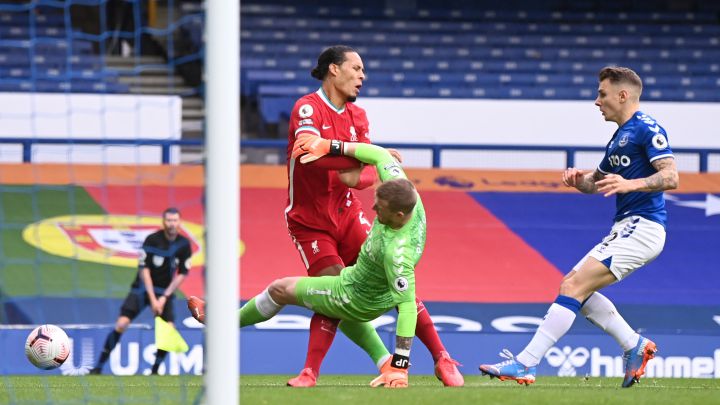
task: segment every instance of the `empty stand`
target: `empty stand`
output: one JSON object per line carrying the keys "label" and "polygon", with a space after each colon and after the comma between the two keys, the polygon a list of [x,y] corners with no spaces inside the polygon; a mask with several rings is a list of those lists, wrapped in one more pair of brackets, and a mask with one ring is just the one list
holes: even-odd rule
{"label": "empty stand", "polygon": [[[717,7],[703,3],[694,4],[692,9],[682,10],[659,7],[657,2],[632,1],[582,2],[534,2],[515,0],[499,5],[494,1],[444,1],[417,1],[417,7],[388,8],[383,1],[351,2],[341,7],[325,1],[306,7],[297,2],[275,1],[271,4],[242,4],[241,65],[243,95],[257,100],[264,119],[272,123],[289,113],[294,98],[316,88],[320,84],[309,75],[318,54],[327,46],[340,43],[355,47],[363,58],[368,75],[360,95],[374,97],[521,98],[530,99],[591,99],[595,97],[598,70],[607,65],[629,65],[645,78],[645,99],[668,101],[720,101],[720,83],[717,79],[720,63],[720,27]],[[201,10],[198,6],[184,6],[187,13],[192,14],[193,24],[184,27],[200,47],[202,21]]]}
{"label": "empty stand", "polygon": [[76,92],[107,93],[122,93],[128,91],[128,86],[118,81],[118,73],[106,68],[102,57],[97,54],[93,41],[78,38],[77,33],[66,27],[67,20],[62,8],[37,6],[37,7],[7,5],[0,9],[0,91]]}

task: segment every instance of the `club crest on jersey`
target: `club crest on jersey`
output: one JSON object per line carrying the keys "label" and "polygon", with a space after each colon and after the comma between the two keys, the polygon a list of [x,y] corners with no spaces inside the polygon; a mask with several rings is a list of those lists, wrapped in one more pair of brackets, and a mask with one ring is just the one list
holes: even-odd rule
{"label": "club crest on jersey", "polygon": [[311,105],[307,104],[304,104],[299,108],[298,113],[301,118],[306,118],[311,117],[314,111]]}
{"label": "club crest on jersey", "polygon": [[351,135],[350,141],[353,142],[357,142],[358,140],[355,128],[353,127],[355,126],[351,126],[349,130]]}
{"label": "club crest on jersey", "polygon": [[401,175],[401,171],[400,167],[396,161],[385,166],[384,165],[384,169],[390,173],[393,177],[397,177]]}
{"label": "club crest on jersey", "polygon": [[656,134],[652,139],[652,143],[655,148],[660,150],[665,149],[669,146],[667,140],[663,134]]}
{"label": "club crest on jersey", "polygon": [[404,277],[397,277],[394,282],[394,286],[397,291],[402,292],[407,290],[409,286],[409,284],[408,280]]}
{"label": "club crest on jersey", "polygon": [[619,147],[623,147],[626,146],[629,140],[629,134],[623,134],[619,141]]}
{"label": "club crest on jersey", "polygon": [[152,260],[155,267],[161,267],[164,263],[165,258],[161,256],[157,255],[154,255]]}

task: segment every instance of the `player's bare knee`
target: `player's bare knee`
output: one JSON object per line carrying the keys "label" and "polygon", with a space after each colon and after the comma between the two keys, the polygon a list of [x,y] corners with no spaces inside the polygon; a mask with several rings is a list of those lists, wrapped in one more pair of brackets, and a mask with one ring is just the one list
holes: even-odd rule
{"label": "player's bare knee", "polygon": [[573,278],[569,278],[563,280],[560,285],[559,294],[562,295],[575,298],[577,299],[581,298],[582,292],[580,287]]}
{"label": "player's bare knee", "polygon": [[128,327],[130,322],[128,318],[121,318],[117,320],[115,327],[115,330],[119,333],[124,333]]}
{"label": "player's bare knee", "polygon": [[268,288],[268,293],[275,303],[280,304],[285,304],[287,300],[289,283],[289,278],[284,278],[282,279],[277,279],[270,284]]}
{"label": "player's bare knee", "polygon": [[270,296],[274,299],[282,294],[282,279],[277,279],[272,282],[269,285],[267,289]]}
{"label": "player's bare knee", "polygon": [[580,302],[584,302],[594,291],[592,290],[586,285],[579,283],[572,279],[562,281],[560,288],[559,294],[573,298]]}

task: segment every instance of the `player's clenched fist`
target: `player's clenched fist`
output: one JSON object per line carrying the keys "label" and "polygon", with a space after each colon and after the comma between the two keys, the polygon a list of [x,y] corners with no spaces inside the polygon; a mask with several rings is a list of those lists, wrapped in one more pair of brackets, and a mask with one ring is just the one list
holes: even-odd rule
{"label": "player's clenched fist", "polygon": [[585,171],[575,168],[567,168],[563,173],[563,184],[568,187],[576,187],[584,181]]}

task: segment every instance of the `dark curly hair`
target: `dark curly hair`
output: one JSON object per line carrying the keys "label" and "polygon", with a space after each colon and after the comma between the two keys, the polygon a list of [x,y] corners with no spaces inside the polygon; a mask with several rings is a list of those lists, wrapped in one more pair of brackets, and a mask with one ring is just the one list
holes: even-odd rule
{"label": "dark curly hair", "polygon": [[311,76],[319,80],[324,80],[328,73],[330,64],[334,64],[341,65],[346,59],[345,54],[349,52],[358,52],[351,47],[343,45],[336,45],[325,49],[319,56],[317,62],[317,66],[312,69]]}

